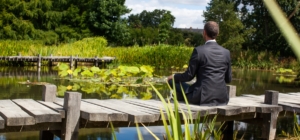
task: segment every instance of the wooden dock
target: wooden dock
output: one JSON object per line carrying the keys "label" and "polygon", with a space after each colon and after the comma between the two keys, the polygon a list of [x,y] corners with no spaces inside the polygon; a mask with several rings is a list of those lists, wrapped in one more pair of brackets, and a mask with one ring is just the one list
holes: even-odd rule
{"label": "wooden dock", "polygon": [[[81,94],[77,92],[66,92],[64,98],[56,98],[56,85],[45,85],[43,88],[43,98],[40,102],[30,99],[22,99],[0,100],[0,132],[40,131],[40,139],[53,139],[54,134],[66,140],[76,139],[78,135],[78,129],[83,128],[104,128],[109,127],[109,120],[113,123],[114,127],[124,127],[135,126],[135,123],[142,123],[148,126],[162,125],[160,110],[164,108],[161,101],[155,100],[125,99],[120,100],[112,99],[107,100],[89,99],[81,99]],[[217,115],[217,121],[225,121],[227,126],[224,135],[226,139],[231,139],[233,131],[233,121],[256,122],[262,126],[263,130],[262,138],[271,140],[275,138],[276,125],[278,114],[283,111],[294,112],[300,114],[300,93],[283,94],[275,91],[266,91],[265,95],[258,96],[252,95],[247,95],[236,97],[232,93],[229,104],[225,106],[205,106],[189,105],[192,112],[193,119],[196,119],[199,112],[202,117],[206,115],[211,116]],[[182,113],[188,113],[188,108],[184,103],[180,103],[180,107],[183,111]]]}
{"label": "wooden dock", "polygon": [[47,56],[40,56],[42,55],[34,56],[21,56],[20,54],[17,56],[0,56],[0,60],[4,61],[15,62],[36,62],[38,67],[41,67],[43,61],[47,61],[50,66],[52,65],[52,62],[68,62],[71,68],[72,66],[73,68],[73,63],[77,68],[77,63],[80,62],[90,63],[94,63],[94,66],[98,66],[100,62],[101,63],[109,63],[116,59],[114,58],[116,57],[107,57],[109,56],[100,57],[94,56],[96,57],[87,57],[69,56],[51,56],[53,55]]}

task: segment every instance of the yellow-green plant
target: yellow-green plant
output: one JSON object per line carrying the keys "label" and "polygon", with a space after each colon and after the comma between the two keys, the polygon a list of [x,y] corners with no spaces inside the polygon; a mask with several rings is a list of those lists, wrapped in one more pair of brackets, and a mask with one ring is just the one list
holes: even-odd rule
{"label": "yellow-green plant", "polygon": [[[210,139],[211,136],[213,136],[215,140],[219,140],[222,139],[222,134],[220,128],[216,130],[215,128],[216,116],[211,120],[209,119],[208,115],[205,116],[203,122],[202,120],[202,125],[200,125],[201,121],[200,118],[201,118],[200,114],[198,114],[198,118],[194,120],[189,105],[185,96],[184,94],[184,97],[188,111],[183,111],[183,109],[179,107],[179,103],[177,100],[176,90],[172,90],[173,92],[173,99],[174,97],[173,103],[173,107],[169,100],[167,101],[166,102],[164,98],[152,84],[150,84],[162,102],[164,107],[160,109],[162,119],[163,123],[166,133],[165,139],[170,140],[206,140]],[[184,122],[183,127],[184,125],[185,134],[182,130],[181,124],[181,120],[185,121]],[[190,124],[194,124],[194,126],[192,130],[191,130]],[[156,139],[157,137],[147,129]],[[174,85],[174,80],[173,82],[173,87]],[[165,114],[167,114],[166,116],[165,118]],[[170,124],[170,129],[169,127]]]}
{"label": "yellow-green plant", "polygon": [[293,119],[293,134],[287,133],[289,132],[282,131],[280,135],[278,136],[282,136],[287,138],[292,139],[300,140],[300,126],[298,122],[297,114],[295,113],[294,112]]}

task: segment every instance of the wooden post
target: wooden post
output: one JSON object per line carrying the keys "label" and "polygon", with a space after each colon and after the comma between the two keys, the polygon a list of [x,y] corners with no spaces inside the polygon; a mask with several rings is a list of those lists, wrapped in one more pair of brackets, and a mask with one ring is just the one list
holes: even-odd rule
{"label": "wooden post", "polygon": [[82,94],[77,92],[65,92],[64,102],[64,106],[63,107],[66,112],[66,116],[64,120],[63,118],[63,123],[61,139],[64,140],[76,140],[78,139],[79,129],[80,110],[81,100]]}
{"label": "wooden post", "polygon": [[78,55],[76,55],[75,66],[76,69],[78,65]]}
{"label": "wooden post", "polygon": [[56,98],[57,89],[56,85],[52,85],[53,84],[49,85],[43,85],[42,94],[42,100],[46,102],[55,102]]}
{"label": "wooden post", "polygon": [[[226,140],[232,140],[233,138],[233,133],[234,121],[225,121],[227,122],[222,122],[224,123],[222,127],[223,138],[221,139]],[[227,85],[227,89],[229,96],[229,98],[236,97],[236,86],[232,85]]]}
{"label": "wooden post", "polygon": [[98,58],[99,57],[95,56],[94,64],[97,68],[98,66]]}
{"label": "wooden post", "polygon": [[[279,112],[277,111],[273,111],[273,112],[266,114],[262,114],[263,121],[262,134],[262,138],[265,139],[270,140],[274,140],[276,135],[276,129],[277,119]],[[278,105],[278,95],[279,95],[278,91],[274,91],[268,90],[265,93],[265,98],[264,103],[267,104],[274,105]]]}
{"label": "wooden post", "polygon": [[227,85],[228,95],[229,93],[229,98],[236,97],[236,86],[232,85]]}
{"label": "wooden post", "polygon": [[41,54],[38,54],[38,68],[42,67],[41,66],[41,62],[42,64],[41,59]]}
{"label": "wooden post", "polygon": [[[56,85],[52,85],[52,84],[50,85],[43,85],[42,94],[42,101],[49,102],[54,102],[56,99],[56,95],[57,89]],[[40,131],[40,140],[52,140],[54,139],[54,135],[51,131],[43,130],[44,131]]]}
{"label": "wooden post", "polygon": [[70,63],[69,61],[70,65],[71,70],[73,66],[73,56],[71,54],[70,59]]}
{"label": "wooden post", "polygon": [[49,67],[52,67],[53,66],[52,57],[54,55],[50,54],[50,60],[48,62]]}

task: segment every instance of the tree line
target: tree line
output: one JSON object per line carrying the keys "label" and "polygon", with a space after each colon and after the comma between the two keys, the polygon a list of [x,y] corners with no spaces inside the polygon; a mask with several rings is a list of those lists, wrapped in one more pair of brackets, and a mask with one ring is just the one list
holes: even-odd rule
{"label": "tree line", "polygon": [[[137,45],[142,46],[160,44],[195,46],[203,44],[203,39],[201,33],[189,32],[174,28],[175,17],[168,10],[158,9],[151,11],[143,11],[137,14],[130,14],[131,10],[125,6],[125,0],[61,0],[57,1],[51,0],[0,0],[0,39],[23,40],[41,40],[47,45],[70,42],[84,38],[94,36],[104,36],[108,41],[111,46],[128,46]],[[276,25],[273,21],[262,0],[211,0],[205,10],[202,16],[205,18],[205,22],[211,20],[217,21],[220,26],[220,34],[218,38],[218,43],[233,51],[239,51],[244,49],[258,51],[270,51],[281,56],[289,56],[293,55],[289,45],[284,39]],[[299,2],[295,0],[291,1],[281,0],[276,0],[299,34],[300,29]]]}

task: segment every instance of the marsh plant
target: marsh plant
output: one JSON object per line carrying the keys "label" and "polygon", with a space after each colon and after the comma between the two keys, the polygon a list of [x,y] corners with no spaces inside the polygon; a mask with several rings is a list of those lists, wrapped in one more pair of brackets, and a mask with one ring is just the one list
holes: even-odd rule
{"label": "marsh plant", "polygon": [[[196,119],[192,117],[192,112],[185,96],[184,94],[185,104],[186,108],[187,106],[187,110],[183,109],[180,104],[177,100],[176,91],[171,89],[173,96],[173,103],[169,100],[166,101],[164,97],[159,92],[152,84],[150,84],[151,86],[162,102],[164,107],[160,109],[162,119],[166,134],[164,135],[164,139],[167,140],[207,140],[211,138],[212,137],[216,140],[221,140],[222,136],[221,127],[217,129],[215,126],[217,116],[214,116],[212,119],[206,115],[202,118],[199,113]],[[151,134],[152,134],[155,139],[159,138],[149,130],[146,126],[142,124],[149,132]],[[139,133],[138,134],[139,139],[142,139],[142,135]],[[183,125],[184,130],[183,132],[182,127]],[[138,133],[139,131],[138,127],[137,129]],[[174,86],[174,82],[173,80],[173,84]],[[203,118],[202,120],[200,119]]]}
{"label": "marsh plant", "polygon": [[300,140],[300,126],[298,121],[298,117],[296,113],[295,113],[293,117],[293,134],[287,133],[289,132],[282,131],[280,135],[278,135],[289,139],[297,140]]}
{"label": "marsh plant", "polygon": [[[108,98],[116,98],[118,99],[123,98],[123,94],[131,98],[135,97],[139,94],[142,99],[152,99],[152,92],[151,94],[152,89],[147,82],[152,81],[153,79],[153,71],[154,71],[153,67],[147,65],[137,66],[123,66],[121,65],[115,68],[105,69],[101,69],[98,67],[79,67],[75,69],[71,69],[67,64],[62,63],[58,65],[60,79],[71,81],[69,82],[73,83],[67,86],[60,85],[58,88],[58,95],[63,96],[65,91],[83,91],[88,94],[95,93],[108,96]],[[141,87],[139,88],[144,90],[132,90],[137,87]]]}

